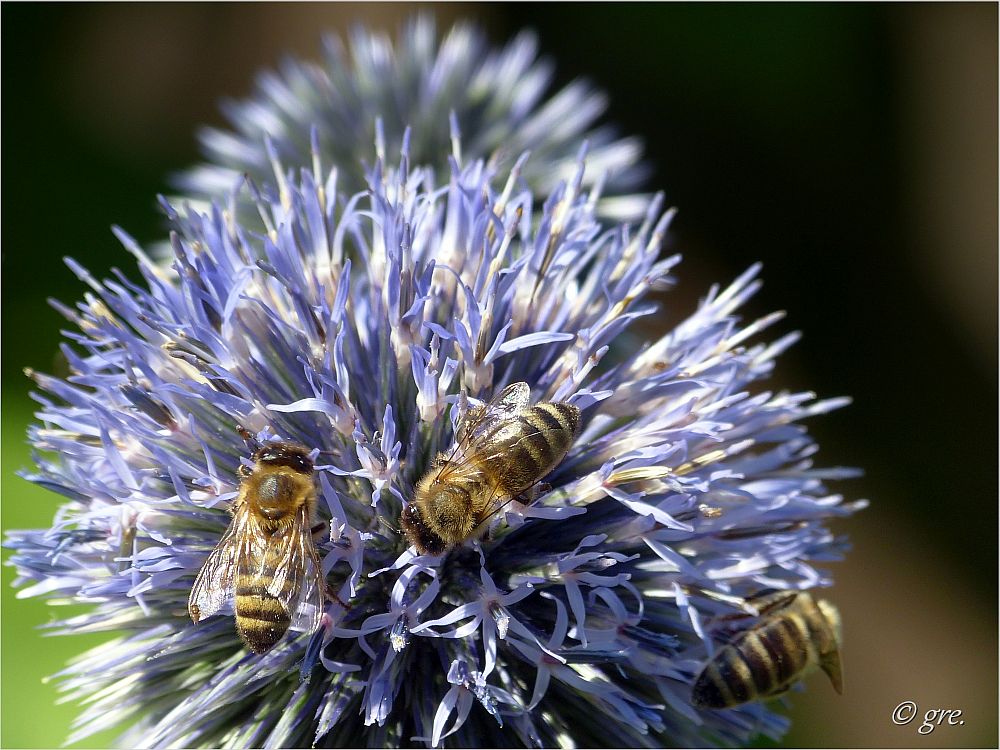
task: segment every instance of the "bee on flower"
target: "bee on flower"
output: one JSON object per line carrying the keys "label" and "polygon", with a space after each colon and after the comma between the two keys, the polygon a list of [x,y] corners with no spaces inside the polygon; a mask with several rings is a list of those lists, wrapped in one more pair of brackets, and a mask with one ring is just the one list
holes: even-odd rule
{"label": "bee on flower", "polygon": [[[764,590],[803,591],[830,585],[829,573],[815,566],[846,549],[826,524],[861,507],[829,492],[826,483],[854,472],[813,466],[814,444],[802,422],[847,402],[769,390],[762,384],[796,334],[765,338],[778,316],[742,321],[739,308],[759,289],[756,265],[725,287],[713,288],[687,317],[667,315],[650,302],[650,292],[667,288],[680,257],[661,254],[671,215],[655,197],[636,223],[616,224],[600,211],[603,164],[579,147],[570,171],[540,200],[528,175],[562,172],[546,151],[493,160],[466,125],[460,140],[452,118],[446,150],[417,151],[426,131],[383,132],[360,192],[344,191],[338,175],[359,165],[353,154],[331,153],[320,128],[288,123],[288,132],[255,142],[271,165],[207,206],[164,203],[174,230],[169,270],[120,230],[144,280],[98,279],[76,264],[71,266],[91,290],[82,303],[59,308],[75,326],[68,379],[33,372],[42,408],[29,437],[42,453],[28,477],[68,498],[51,529],[12,532],[7,539],[23,593],[93,601],[92,611],[51,626],[55,632],[119,631],[58,675],[70,697],[88,698],[70,743],[115,722],[129,726],[122,744],[146,747],[616,746],[744,744],[756,733],[779,738],[788,722],[761,701],[707,709],[691,699],[696,681],[719,644],[717,623],[748,614]],[[302,556],[308,596],[277,582],[281,550]],[[267,631],[261,649],[236,633],[240,596],[255,597],[251,632]],[[226,531],[250,516],[259,527],[249,548],[231,544]],[[446,55],[461,70],[493,70],[464,45]],[[305,108],[330,98],[298,78],[290,92]],[[289,546],[280,520],[294,488],[297,549]],[[636,321],[657,314],[665,334],[645,341],[634,332]],[[283,143],[312,137],[307,151],[286,153]],[[262,447],[251,452],[238,424]]]}

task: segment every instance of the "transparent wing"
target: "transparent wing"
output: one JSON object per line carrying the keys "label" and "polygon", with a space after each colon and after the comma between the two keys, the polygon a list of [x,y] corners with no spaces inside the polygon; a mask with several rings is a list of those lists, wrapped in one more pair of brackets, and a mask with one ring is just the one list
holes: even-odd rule
{"label": "transparent wing", "polygon": [[[319,627],[325,604],[325,587],[320,560],[311,532],[307,509],[302,506],[291,523],[273,533],[268,541],[267,549],[259,560],[261,578],[268,579],[267,591],[278,600],[291,618],[291,629],[312,632]],[[273,577],[264,576],[265,568],[273,568]]]}
{"label": "transparent wing", "polygon": [[[540,428],[520,429],[510,435],[504,435],[500,431],[508,421],[504,420],[495,425],[490,435],[491,440],[483,445],[490,445],[489,450],[475,449],[475,454],[477,461],[487,464],[497,461],[505,454],[513,450],[520,444],[533,438],[537,435],[556,432],[563,428],[550,426]],[[523,499],[530,490],[537,485],[547,472],[544,472],[534,477],[534,482],[512,496],[498,486],[494,486],[483,512],[484,523],[492,517],[519,497]],[[548,439],[549,444],[555,441]]]}
{"label": "transparent wing", "polygon": [[499,424],[511,420],[528,407],[530,396],[529,386],[524,381],[509,385],[496,395],[486,404],[470,408],[460,424],[457,436],[457,442],[461,447],[481,441],[489,436]]}
{"label": "transparent wing", "polygon": [[[488,450],[476,450],[475,455],[480,461],[487,462],[494,461],[514,449],[522,443],[530,440],[538,435],[548,433],[557,432],[562,428],[554,427],[547,427],[540,429],[532,427],[528,429],[520,429],[516,435],[516,439],[510,439],[510,435],[493,435],[494,439],[489,443],[490,447]],[[503,425],[497,425],[498,428]]]}
{"label": "transparent wing", "polygon": [[235,508],[233,518],[229,526],[214,549],[207,558],[195,580],[189,597],[188,608],[189,614],[195,623],[218,612],[233,597],[234,581],[239,561],[246,553],[246,541],[249,535],[252,520],[245,504],[240,501]]}
{"label": "transparent wing", "polygon": [[478,452],[476,446],[488,443],[493,434],[506,423],[516,418],[519,413],[528,407],[530,396],[530,388],[524,381],[509,385],[497,394],[486,404],[469,409],[460,423],[456,437],[456,446],[439,472],[438,479],[445,477],[451,472],[457,470]]}

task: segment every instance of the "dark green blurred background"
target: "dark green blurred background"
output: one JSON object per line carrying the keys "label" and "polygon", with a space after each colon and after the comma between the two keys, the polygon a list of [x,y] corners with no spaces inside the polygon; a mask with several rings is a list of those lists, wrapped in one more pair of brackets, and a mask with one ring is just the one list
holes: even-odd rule
{"label": "dark green blurred background", "polygon": [[[728,281],[753,261],[763,260],[766,285],[747,314],[787,309],[783,330],[802,329],[806,338],[781,360],[776,386],[854,396],[853,406],[813,422],[822,463],[863,466],[867,477],[837,488],[849,496],[872,498],[872,508],[837,528],[851,533],[856,550],[838,567],[831,597],[844,612],[846,694],[838,698],[821,677],[795,698],[789,746],[997,746],[997,6],[993,5],[434,5],[442,27],[459,15],[480,20],[498,44],[524,26],[535,27],[562,83],[583,74],[611,95],[610,119],[645,140],[655,172],[649,183],[680,208],[670,243],[685,256],[670,303],[673,313],[690,309],[712,281]],[[275,65],[286,51],[317,57],[319,29],[343,29],[354,19],[393,29],[415,5],[4,4],[2,11],[3,98],[2,233],[3,528],[48,526],[59,500],[12,475],[28,461],[23,432],[32,412],[22,366],[54,371],[62,319],[45,304],[46,296],[74,302],[85,290],[59,259],[70,254],[99,275],[131,261],[108,231],[115,222],[146,243],[162,238],[154,194],[169,191],[166,175],[198,160],[195,126],[222,123],[215,103],[222,97],[246,95],[256,70]],[[32,628],[54,614],[38,601],[16,601],[4,568],[2,627],[2,747],[47,747],[62,743],[75,706],[52,707],[57,688],[40,680],[101,637],[41,639]],[[961,708],[966,723],[925,736],[890,722],[892,708],[909,698],[921,708]],[[113,733],[84,743],[106,747]]]}

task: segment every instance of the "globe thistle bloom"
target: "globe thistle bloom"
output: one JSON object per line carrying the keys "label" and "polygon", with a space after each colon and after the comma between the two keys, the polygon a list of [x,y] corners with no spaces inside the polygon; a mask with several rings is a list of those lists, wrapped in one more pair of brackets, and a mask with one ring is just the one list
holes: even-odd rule
{"label": "globe thistle bloom", "polygon": [[430,165],[445,173],[459,134],[464,160],[488,159],[492,167],[506,172],[525,150],[533,153],[521,175],[539,200],[574,174],[577,149],[584,138],[590,142],[589,179],[606,178],[601,215],[626,220],[640,219],[649,197],[626,194],[638,185],[645,172],[638,138],[619,138],[610,126],[594,126],[606,107],[606,96],[579,80],[546,97],[553,75],[553,65],[538,58],[536,37],[526,30],[500,49],[492,48],[478,27],[458,22],[439,39],[432,16],[420,16],[409,22],[395,40],[359,26],[350,34],[348,46],[334,34],[324,38],[324,60],[314,63],[288,58],[279,72],[262,72],[251,99],[225,102],[223,110],[232,130],[206,128],[199,137],[207,162],[179,176],[176,182],[188,199],[208,200],[225,196],[248,174],[260,185],[270,180],[273,163],[260,146],[266,136],[272,140],[275,154],[286,164],[308,164],[314,146],[325,163],[339,165],[341,189],[350,194],[366,189],[364,161],[371,163],[370,145],[377,140],[379,156],[385,157],[385,144],[399,143],[405,129],[411,127],[410,154],[413,163]]}
{"label": "globe thistle bloom", "polygon": [[[649,293],[669,286],[678,257],[659,257],[670,216],[655,199],[638,226],[606,226],[596,218],[597,191],[585,189],[585,162],[539,206],[523,178],[526,157],[507,171],[481,159],[452,162],[441,184],[432,168],[412,165],[405,137],[398,163],[373,159],[366,192],[345,196],[317,148],[308,169],[287,172],[278,157],[272,198],[250,186],[207,212],[164,204],[173,224],[173,268],[166,271],[121,230],[117,235],[138,261],[141,284],[118,272],[103,282],[69,262],[91,290],[77,306],[58,308],[78,329],[62,349],[73,373],[66,379],[35,373],[40,424],[30,429],[38,467],[27,477],[69,498],[49,528],[9,534],[21,594],[93,603],[91,612],[46,627],[57,634],[115,630],[117,637],[80,657],[58,675],[68,697],[88,700],[70,742],[122,721],[131,726],[123,742],[133,746],[621,746],[741,744],[757,733],[780,737],[787,721],[759,703],[702,711],[690,703],[693,682],[712,647],[713,619],[748,611],[748,599],[767,589],[810,589],[831,583],[817,564],[836,559],[845,548],[826,523],[859,507],[827,491],[825,482],[853,472],[813,467],[814,445],[801,422],[845,403],[761,386],[795,335],[757,342],[778,314],[744,323],[737,310],[759,288],[756,266],[724,288],[713,288],[687,318],[656,310]],[[316,633],[291,631],[263,656],[244,649],[226,612],[192,625],[185,608],[192,581],[227,526],[241,461],[250,455],[237,424],[266,440],[296,441],[314,452],[323,533],[318,548],[332,596]],[[419,555],[392,526],[437,452],[451,445],[462,413],[515,381],[529,384],[533,400],[566,401],[582,409],[582,432],[535,501],[509,504],[488,534],[439,556]],[[635,321],[655,314],[670,331],[644,343],[628,335]],[[246,230],[233,208],[240,200],[253,203],[265,232]]]}

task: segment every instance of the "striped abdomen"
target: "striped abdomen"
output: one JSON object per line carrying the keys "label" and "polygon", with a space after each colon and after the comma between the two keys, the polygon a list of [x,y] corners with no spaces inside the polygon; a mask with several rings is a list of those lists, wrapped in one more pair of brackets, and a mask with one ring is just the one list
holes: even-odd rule
{"label": "striped abdomen", "polygon": [[576,437],[580,422],[580,410],[574,405],[558,402],[544,402],[525,409],[514,418],[500,425],[475,455],[481,470],[494,484],[498,484],[507,495],[517,495],[530,487],[562,461]]}
{"label": "striped abdomen", "polygon": [[[235,608],[236,624],[239,635],[250,650],[259,654],[266,652],[283,636],[290,626],[290,616],[279,599],[268,593],[267,588],[273,579],[274,567],[269,559],[265,564],[261,575],[253,575],[242,573],[237,576],[235,591]],[[290,574],[283,583],[283,589],[287,592],[295,585]]]}
{"label": "striped abdomen", "polygon": [[808,593],[789,595],[773,614],[768,614],[755,626],[741,633],[730,643],[723,647],[705,667],[695,682],[691,701],[698,707],[725,708],[755,700],[774,697],[784,692],[818,665],[827,672],[837,691],[841,692],[841,680],[838,637],[835,623],[831,623],[825,611],[835,616],[835,609],[824,601],[822,610]]}

